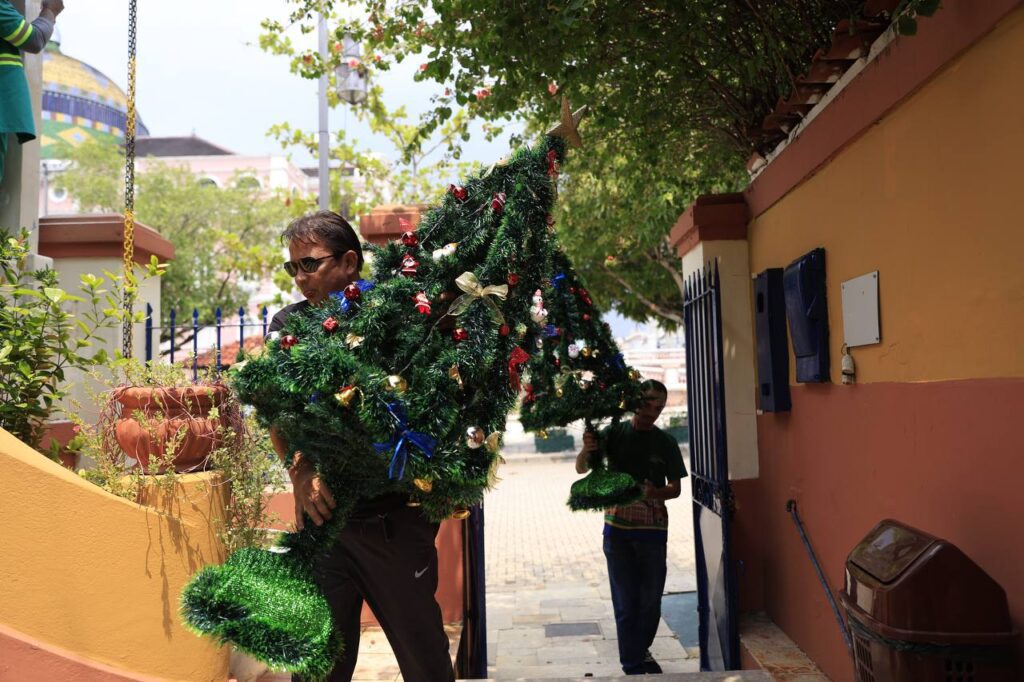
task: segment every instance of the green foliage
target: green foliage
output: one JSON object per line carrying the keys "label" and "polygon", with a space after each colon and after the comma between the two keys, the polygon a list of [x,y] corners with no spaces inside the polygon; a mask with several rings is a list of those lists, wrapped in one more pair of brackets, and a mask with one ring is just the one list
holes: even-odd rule
{"label": "green foliage", "polygon": [[[107,279],[87,274],[82,276],[80,295],[73,295],[61,288],[56,271],[49,269],[30,271],[26,269],[28,235],[23,231],[18,239],[0,229],[0,370],[0,425],[34,448],[39,449],[45,430],[45,425],[71,387],[65,381],[65,373],[69,368],[84,369],[105,363],[108,358],[106,349],[93,347],[100,331],[117,325],[127,316],[122,307],[123,290],[136,288],[139,282],[130,274],[128,281],[108,273]],[[162,269],[152,261],[148,275],[157,276]],[[140,313],[134,316],[135,321],[141,321]]]}
{"label": "green foliage", "polygon": [[[263,42],[268,49],[291,56],[294,71],[310,79],[337,65],[338,55],[323,63],[317,56],[297,51],[286,35],[288,26],[309,33],[321,6],[333,13],[337,37],[350,33],[370,56],[361,66],[370,76],[408,58],[422,60],[425,66],[415,77],[439,85],[409,150],[461,115],[488,123],[488,138],[497,135],[508,116],[526,119],[531,134],[557,115],[559,91],[591,109],[584,136],[586,152],[568,162],[558,230],[567,251],[590,282],[598,300],[635,319],[653,316],[670,326],[677,324],[683,288],[665,268],[668,251],[664,242],[676,218],[699,194],[739,190],[747,183],[743,163],[764,144],[759,125],[781,97],[788,96],[816,50],[827,46],[838,21],[859,16],[863,0],[811,0],[730,2],[726,0],[660,0],[640,4],[594,0],[557,3],[509,3],[496,0],[432,0],[427,4],[396,0],[289,0],[289,21],[265,20]],[[905,0],[891,18],[904,33],[916,31],[916,17],[934,14],[939,0]],[[618,258],[618,268],[605,270],[601,265],[609,254]]]}
{"label": "green foliage", "polygon": [[[288,198],[280,196],[265,197],[262,190],[247,181],[243,171],[225,188],[202,185],[188,168],[168,166],[150,159],[137,175],[136,219],[159,232],[175,246],[175,255],[161,284],[162,309],[165,321],[172,307],[188,315],[195,307],[199,310],[202,324],[211,323],[216,308],[221,307],[227,315],[249,304],[249,295],[242,283],[266,278],[281,262],[281,247],[278,238],[289,218]],[[82,210],[123,211],[123,160],[119,149],[97,142],[88,142],[69,152],[73,167],[58,177],[59,184],[76,198]]]}

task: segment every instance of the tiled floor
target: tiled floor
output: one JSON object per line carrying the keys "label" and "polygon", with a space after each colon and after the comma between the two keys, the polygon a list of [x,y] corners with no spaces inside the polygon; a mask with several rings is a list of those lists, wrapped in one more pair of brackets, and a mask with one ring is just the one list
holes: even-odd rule
{"label": "tiled floor", "polygon": [[[391,647],[382,630],[378,627],[368,627],[363,629],[360,639],[357,665],[352,682],[363,682],[385,680],[392,682],[403,680]],[[446,625],[449,638],[453,663],[456,655],[462,625]],[[291,678],[287,673],[267,673],[259,678],[259,682],[289,682]]]}

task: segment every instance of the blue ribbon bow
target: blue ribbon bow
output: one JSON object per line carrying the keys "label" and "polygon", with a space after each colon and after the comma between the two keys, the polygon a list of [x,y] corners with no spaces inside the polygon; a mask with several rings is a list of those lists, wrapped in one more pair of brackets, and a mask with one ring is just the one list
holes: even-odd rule
{"label": "blue ribbon bow", "polygon": [[[340,302],[341,308],[344,313],[349,313],[353,302],[344,297],[344,293],[341,291],[337,292],[333,292],[329,295]],[[375,284],[373,281],[361,279],[355,282],[362,294],[365,294],[374,288]]]}
{"label": "blue ribbon bow", "polygon": [[559,330],[556,326],[552,324],[547,324],[544,329],[546,336],[551,337],[556,337],[560,334]]}
{"label": "blue ribbon bow", "polygon": [[559,288],[562,283],[566,278],[566,273],[558,273],[552,277],[551,281],[553,288]]}
{"label": "blue ribbon bow", "polygon": [[619,371],[624,371],[626,367],[626,364],[622,353],[617,353],[609,360],[609,364],[614,368]]}
{"label": "blue ribbon bow", "polygon": [[387,403],[388,411],[396,422],[395,430],[389,443],[373,443],[374,448],[380,455],[388,451],[393,452],[388,474],[390,480],[402,480],[409,453],[408,445],[411,444],[418,448],[427,458],[431,458],[437,445],[437,440],[428,434],[409,430],[407,422],[407,413],[404,405],[398,402]]}

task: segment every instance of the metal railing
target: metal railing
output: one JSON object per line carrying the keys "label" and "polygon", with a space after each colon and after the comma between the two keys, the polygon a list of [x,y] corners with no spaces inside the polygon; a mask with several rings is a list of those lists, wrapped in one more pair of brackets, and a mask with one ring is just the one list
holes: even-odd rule
{"label": "metal railing", "polygon": [[[172,308],[169,313],[169,325],[154,324],[152,305],[146,303],[145,328],[145,360],[148,364],[154,361],[154,332],[161,332],[166,329],[169,333],[170,345],[166,354],[160,353],[161,358],[165,356],[170,364],[175,364],[177,354],[181,352],[178,347],[177,338],[179,332],[190,330],[192,334],[191,341],[191,353],[193,380],[198,380],[201,354],[214,353],[213,370],[219,374],[223,368],[222,355],[224,335],[237,330],[239,349],[243,351],[245,347],[246,329],[259,329],[263,338],[267,335],[269,326],[268,309],[264,306],[256,318],[247,318],[244,307],[238,308],[238,321],[225,323],[221,308],[215,309],[214,324],[200,324],[200,312],[197,308],[192,311],[191,324],[178,325],[176,309]],[[215,335],[215,342],[212,348],[204,348],[201,352],[199,345],[200,333],[213,328]],[[204,361],[203,366],[209,364]]]}

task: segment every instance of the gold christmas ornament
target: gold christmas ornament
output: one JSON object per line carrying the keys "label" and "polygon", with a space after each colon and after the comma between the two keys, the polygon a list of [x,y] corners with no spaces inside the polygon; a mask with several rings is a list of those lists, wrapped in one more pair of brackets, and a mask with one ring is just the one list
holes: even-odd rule
{"label": "gold christmas ornament", "polygon": [[406,504],[407,507],[420,507],[421,503],[418,499],[414,497],[410,497]]}
{"label": "gold christmas ornament", "polygon": [[589,358],[591,355],[591,350],[587,347],[583,347],[585,348],[580,349],[580,355],[585,358]]}
{"label": "gold christmas ornament", "polygon": [[543,440],[547,440],[549,436],[546,430],[547,429],[542,429],[537,432],[537,436]]}
{"label": "gold christmas ornament", "polygon": [[555,389],[555,393],[557,398],[563,398],[564,396],[564,392],[563,388],[559,387]]}
{"label": "gold christmas ornament", "polygon": [[487,451],[493,454],[496,454],[500,451],[502,436],[501,432],[494,432],[486,438],[484,445]]}
{"label": "gold christmas ornament", "polygon": [[500,480],[497,474],[499,467],[505,463],[504,458],[499,455],[492,460],[488,474],[488,487],[493,488]]}
{"label": "gold christmas ornament", "polygon": [[348,333],[346,337],[346,344],[350,349],[354,349],[358,347],[363,343],[364,337],[357,335],[353,333]]}
{"label": "gold christmas ornament", "polygon": [[455,381],[458,385],[460,390],[464,390],[464,384],[457,364],[453,364],[448,373],[449,377]]}
{"label": "gold christmas ornament", "polygon": [[361,397],[362,393],[360,389],[353,385],[349,385],[340,389],[338,393],[335,394],[335,398],[344,408],[351,408],[357,397]]}
{"label": "gold christmas ornament", "polygon": [[624,398],[620,400],[620,402],[617,408],[624,410],[628,407]]}
{"label": "gold christmas ornament", "polygon": [[466,445],[471,449],[477,449],[484,445],[486,439],[486,435],[481,427],[475,426],[471,426],[466,429]]}
{"label": "gold christmas ornament", "polygon": [[561,119],[559,123],[548,131],[547,135],[565,138],[567,145],[577,148],[582,148],[582,140],[577,129],[580,121],[587,112],[588,107],[584,106],[572,113],[568,98],[563,93],[561,104]]}
{"label": "gold christmas ornament", "polygon": [[470,515],[470,510],[462,506],[455,508],[450,517],[450,518],[458,520],[462,520],[467,519]]}
{"label": "gold christmas ornament", "polygon": [[592,357],[595,359],[599,358],[600,354],[600,350],[596,348],[592,350]]}
{"label": "gold christmas ornament", "polygon": [[637,381],[640,380],[641,376],[640,372],[634,369],[630,369],[628,373],[629,379],[633,381]]}
{"label": "gold christmas ornament", "polygon": [[430,493],[432,490],[432,481],[428,479],[417,478],[413,480],[414,486],[422,492],[425,493]]}
{"label": "gold christmas ornament", "polygon": [[494,299],[504,301],[507,297],[509,288],[507,284],[482,286],[473,272],[467,271],[460,275],[456,280],[456,284],[464,293],[452,303],[447,314],[451,316],[457,316],[463,314],[475,301],[480,300],[484,302],[490,310],[492,315],[499,325],[505,322],[499,306]]}
{"label": "gold christmas ornament", "polygon": [[408,389],[407,381],[399,375],[391,375],[386,378],[385,388],[386,392],[403,393]]}

